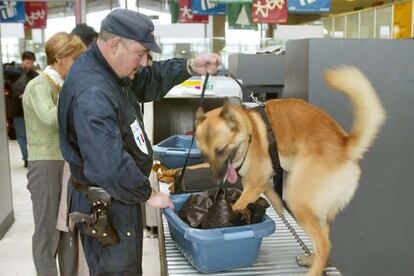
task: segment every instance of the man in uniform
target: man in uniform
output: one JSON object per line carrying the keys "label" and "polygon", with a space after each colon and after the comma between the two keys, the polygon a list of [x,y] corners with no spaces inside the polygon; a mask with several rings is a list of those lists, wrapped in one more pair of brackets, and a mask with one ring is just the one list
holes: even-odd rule
{"label": "man in uniform", "polygon": [[144,202],[153,207],[160,208],[173,207],[168,195],[152,190],[148,179],[152,165],[152,149],[144,129],[142,116],[138,102],[146,102],[160,99],[174,86],[189,78],[193,74],[215,74],[221,58],[215,54],[203,54],[194,59],[172,59],[164,61],[154,61],[152,66],[147,66],[147,55],[149,51],[161,52],[153,37],[154,26],[148,16],[129,10],[115,9],[102,22],[99,37],[77,61],[73,66],[66,79],[60,95],[58,115],[60,130],[60,140],[63,157],[69,162],[72,175],[69,188],[70,200],[70,213],[75,214],[93,214],[82,219],[86,223],[77,223],[91,275],[141,275],[143,229],[141,212],[139,203]]}

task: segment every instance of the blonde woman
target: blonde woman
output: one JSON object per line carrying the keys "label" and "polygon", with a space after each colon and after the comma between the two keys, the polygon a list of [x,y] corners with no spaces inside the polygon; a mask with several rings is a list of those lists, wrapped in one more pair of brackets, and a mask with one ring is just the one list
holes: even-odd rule
{"label": "blonde woman", "polygon": [[23,96],[23,106],[26,123],[26,128],[28,147],[28,188],[31,194],[35,227],[32,243],[33,256],[36,269],[38,275],[58,275],[56,260],[56,254],[58,257],[61,276],[75,275],[77,252],[77,248],[69,246],[70,233],[62,232],[56,229],[64,164],[59,145],[57,113],[58,96],[65,78],[74,62],[86,48],[82,42],[77,36],[61,32],[54,35],[46,42],[45,49],[48,65],[41,74],[29,82]]}

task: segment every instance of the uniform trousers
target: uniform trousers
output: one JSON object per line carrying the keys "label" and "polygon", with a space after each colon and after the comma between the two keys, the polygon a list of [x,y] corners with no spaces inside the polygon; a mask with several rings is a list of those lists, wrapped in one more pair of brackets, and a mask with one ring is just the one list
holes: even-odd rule
{"label": "uniform trousers", "polygon": [[[120,239],[119,243],[115,245],[104,246],[100,244],[96,238],[85,234],[82,224],[77,224],[80,234],[82,244],[89,269],[90,275],[95,276],[142,276],[142,270],[143,233],[143,226],[141,208],[140,204],[129,205],[120,203],[119,201],[113,201],[110,213],[111,221]],[[72,200],[74,206],[76,200]]]}

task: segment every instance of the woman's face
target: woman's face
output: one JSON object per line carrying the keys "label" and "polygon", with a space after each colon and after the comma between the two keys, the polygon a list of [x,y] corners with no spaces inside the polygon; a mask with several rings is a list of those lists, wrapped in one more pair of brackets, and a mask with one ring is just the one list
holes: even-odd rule
{"label": "woman's face", "polygon": [[65,79],[70,69],[74,63],[75,59],[75,57],[73,56],[69,56],[62,58],[58,58],[57,61],[59,67],[58,72],[63,79]]}

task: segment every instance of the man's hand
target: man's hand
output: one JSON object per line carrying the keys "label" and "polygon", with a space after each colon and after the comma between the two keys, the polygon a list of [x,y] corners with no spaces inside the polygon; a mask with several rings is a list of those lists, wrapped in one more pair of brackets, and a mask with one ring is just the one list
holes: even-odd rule
{"label": "man's hand", "polygon": [[221,64],[221,60],[219,55],[214,53],[205,53],[207,54],[202,54],[193,59],[189,59],[188,62],[188,68],[190,73],[196,75],[205,75],[208,73],[212,75],[216,74],[217,72],[218,66]]}
{"label": "man's hand", "polygon": [[169,208],[174,209],[174,206],[168,195],[165,194],[160,192],[152,191],[150,198],[148,199],[146,203],[150,206],[156,208]]}

